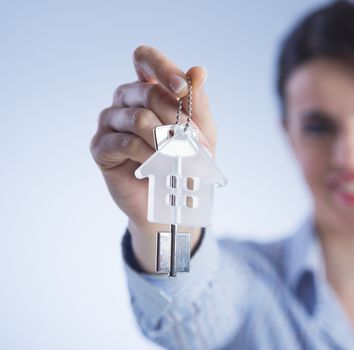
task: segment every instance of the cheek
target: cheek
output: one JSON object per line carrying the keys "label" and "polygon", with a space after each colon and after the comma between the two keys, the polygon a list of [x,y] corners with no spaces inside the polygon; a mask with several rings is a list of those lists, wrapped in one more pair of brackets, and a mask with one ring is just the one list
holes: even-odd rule
{"label": "cheek", "polygon": [[295,150],[297,158],[300,164],[299,164],[302,169],[303,174],[306,181],[313,192],[317,192],[322,190],[327,187],[326,182],[326,175],[330,166],[330,159],[326,152],[323,148],[323,146],[304,142],[301,142]]}

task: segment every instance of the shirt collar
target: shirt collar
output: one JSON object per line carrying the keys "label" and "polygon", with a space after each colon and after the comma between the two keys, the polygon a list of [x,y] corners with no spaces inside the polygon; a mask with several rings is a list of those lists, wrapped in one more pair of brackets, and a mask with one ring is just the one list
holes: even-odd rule
{"label": "shirt collar", "polygon": [[316,283],[317,278],[321,278],[325,275],[324,268],[324,264],[321,249],[316,230],[313,216],[309,216],[302,224],[294,235],[290,237],[287,247],[285,261],[286,268],[285,275],[286,282],[295,291],[305,273],[312,273]]}
{"label": "shirt collar", "polygon": [[307,218],[295,233],[290,237],[285,250],[285,280],[290,288],[297,296],[311,315],[316,315],[316,322],[326,335],[327,334],[339,348],[348,348],[348,344],[354,344],[354,339],[351,325],[337,300],[335,293],[326,281],[326,273],[324,260],[317,231],[316,230],[313,216]]}

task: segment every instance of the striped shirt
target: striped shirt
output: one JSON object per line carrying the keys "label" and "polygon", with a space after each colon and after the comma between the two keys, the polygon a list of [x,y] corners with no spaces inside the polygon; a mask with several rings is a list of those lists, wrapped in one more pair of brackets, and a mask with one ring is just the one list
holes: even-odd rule
{"label": "striped shirt", "polygon": [[335,293],[325,277],[324,262],[312,217],[309,217],[293,235],[276,241],[265,243],[227,239],[217,240],[208,227],[204,233],[201,243],[191,260],[191,273],[178,274],[177,278],[171,279],[164,275],[147,274],[140,272],[134,260],[130,243],[130,235],[127,231],[123,239],[123,253],[132,306],[135,315],[142,332],[150,339],[168,349],[197,349],[287,350],[304,349],[308,350],[345,349],[354,350],[354,334],[352,326]]}

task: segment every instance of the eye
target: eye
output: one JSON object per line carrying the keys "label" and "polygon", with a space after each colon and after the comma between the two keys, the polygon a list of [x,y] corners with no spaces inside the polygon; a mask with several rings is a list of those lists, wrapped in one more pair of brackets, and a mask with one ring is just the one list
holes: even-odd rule
{"label": "eye", "polygon": [[308,135],[319,136],[331,134],[335,132],[336,128],[333,122],[329,116],[323,112],[313,111],[306,114],[303,119],[303,129],[304,133]]}
{"label": "eye", "polygon": [[328,133],[333,131],[333,127],[327,123],[323,122],[311,122],[304,125],[304,131],[309,134],[319,134]]}

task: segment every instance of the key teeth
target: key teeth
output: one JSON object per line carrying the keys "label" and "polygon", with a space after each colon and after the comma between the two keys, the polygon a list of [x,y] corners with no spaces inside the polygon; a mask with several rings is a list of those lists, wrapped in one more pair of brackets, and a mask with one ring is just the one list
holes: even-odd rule
{"label": "key teeth", "polygon": [[190,250],[191,234],[189,233],[183,233],[183,232],[177,234],[177,272],[189,272],[190,270]]}
{"label": "key teeth", "polygon": [[171,244],[171,234],[168,232],[157,232],[156,239],[156,269],[155,269],[157,273],[169,273],[170,269]]}
{"label": "key teeth", "polygon": [[[157,232],[156,241],[157,254],[156,255],[156,273],[170,273],[171,251],[171,232]],[[190,254],[191,234],[186,232],[178,232],[177,235],[177,261],[176,272],[190,272]],[[170,275],[171,277],[175,277],[175,274]]]}

